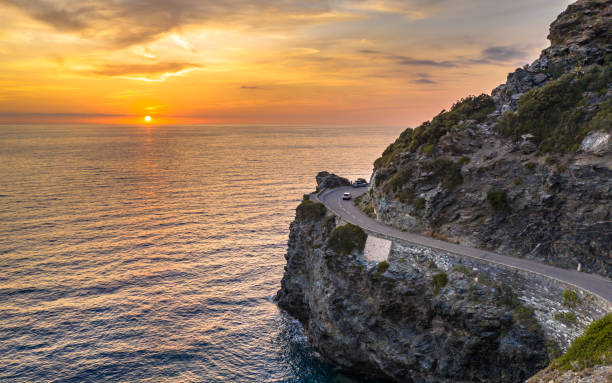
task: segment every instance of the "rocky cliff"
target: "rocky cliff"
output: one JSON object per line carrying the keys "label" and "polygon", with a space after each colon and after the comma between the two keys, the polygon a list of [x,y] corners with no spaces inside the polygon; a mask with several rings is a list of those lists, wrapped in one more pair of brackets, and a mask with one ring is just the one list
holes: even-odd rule
{"label": "rocky cliff", "polygon": [[510,74],[506,83],[493,90],[492,94],[465,98],[446,111],[415,129],[408,129],[376,160],[370,193],[360,202],[381,221],[403,229],[424,233],[471,246],[489,249],[509,255],[526,257],[568,268],[576,268],[612,277],[612,0],[579,0],[560,15],[551,26],[549,37],[551,44],[536,61]]}
{"label": "rocky cliff", "polygon": [[327,360],[352,373],[401,382],[442,382],[475,381],[521,382],[547,365],[550,360],[548,347],[543,332],[534,317],[533,311],[520,303],[510,288],[485,278],[475,278],[471,271],[458,267],[444,272],[433,262],[403,251],[392,250],[388,262],[369,262],[363,255],[364,232],[357,227],[342,224],[320,204],[305,200],[297,209],[296,218],[291,225],[285,272],[277,298],[279,305],[302,323],[312,345]]}

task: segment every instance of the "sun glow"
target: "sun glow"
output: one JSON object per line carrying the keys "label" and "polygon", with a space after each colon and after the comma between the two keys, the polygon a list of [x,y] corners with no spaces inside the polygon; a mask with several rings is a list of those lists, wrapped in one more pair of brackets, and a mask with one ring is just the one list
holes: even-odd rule
{"label": "sun glow", "polygon": [[152,120],[151,116],[148,116],[148,115],[144,117],[144,120],[147,122],[151,122]]}

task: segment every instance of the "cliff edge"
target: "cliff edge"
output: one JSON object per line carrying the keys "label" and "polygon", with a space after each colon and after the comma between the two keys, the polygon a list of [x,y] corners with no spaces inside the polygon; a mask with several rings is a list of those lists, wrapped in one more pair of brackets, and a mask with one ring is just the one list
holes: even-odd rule
{"label": "cliff edge", "polygon": [[302,323],[312,345],[327,360],[351,373],[395,381],[436,382],[479,381],[522,382],[550,362],[549,349],[542,330],[535,319],[532,310],[522,305],[509,287],[488,280],[475,278],[470,271],[460,267],[444,272],[433,261],[426,262],[415,256],[392,250],[389,260],[378,263],[366,260],[363,253],[366,234],[359,228],[349,224],[343,225],[321,204],[306,200],[297,208],[296,217],[291,226],[285,273],[277,297],[278,305]]}

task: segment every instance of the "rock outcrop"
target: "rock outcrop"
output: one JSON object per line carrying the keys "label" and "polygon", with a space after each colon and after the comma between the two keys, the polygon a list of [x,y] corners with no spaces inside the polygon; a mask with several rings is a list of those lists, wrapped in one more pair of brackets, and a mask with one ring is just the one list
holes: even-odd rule
{"label": "rock outcrop", "polygon": [[349,180],[347,179],[328,172],[324,171],[319,173],[315,176],[317,185],[316,190],[319,191],[326,189],[329,189],[344,186],[350,186],[351,184]]}
{"label": "rock outcrop", "polygon": [[528,380],[526,383],[551,383],[549,382],[558,383],[605,383],[612,382],[612,366],[600,366],[577,372],[572,371],[560,372],[553,369],[547,369],[540,372]]}
{"label": "rock outcrop", "polygon": [[471,381],[521,382],[548,364],[549,356],[544,336],[531,311],[519,303],[509,288],[484,279],[480,281],[459,268],[444,273],[432,262],[426,263],[414,256],[393,250],[388,262],[368,262],[359,248],[347,252],[339,251],[330,245],[330,238],[337,236],[336,218],[321,205],[307,200],[298,207],[295,221],[291,225],[285,272],[277,298],[279,305],[302,323],[312,345],[327,360],[352,373],[401,382],[446,382]]}
{"label": "rock outcrop", "polygon": [[416,129],[408,129],[391,145],[375,163],[371,191],[361,202],[363,206],[373,206],[378,220],[402,229],[423,233],[471,246],[489,249],[512,256],[520,256],[560,266],[612,277],[612,59],[612,0],[579,0],[559,16],[550,29],[551,46],[533,63],[510,74],[506,83],[495,89],[491,96],[468,97]]}

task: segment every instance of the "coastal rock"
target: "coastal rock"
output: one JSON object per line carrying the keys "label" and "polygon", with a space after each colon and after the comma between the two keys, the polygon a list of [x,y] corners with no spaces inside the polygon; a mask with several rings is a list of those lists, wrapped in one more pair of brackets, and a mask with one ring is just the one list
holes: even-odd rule
{"label": "coastal rock", "polygon": [[558,383],[605,383],[612,382],[612,366],[600,366],[592,368],[579,372],[569,371],[561,373],[552,369],[546,369],[540,372],[525,382],[528,383],[551,383],[549,382]]}
{"label": "coastal rock", "polygon": [[585,137],[581,144],[580,150],[586,153],[594,154],[600,156],[612,153],[612,137],[610,133],[604,132],[594,132]]}
{"label": "coastal rock", "polygon": [[327,245],[335,226],[335,218],[330,215],[305,215],[298,213],[291,226],[285,273],[277,297],[278,305],[302,323],[312,345],[324,358],[351,373],[399,382],[444,382],[471,381],[521,382],[548,364],[549,358],[545,339],[531,312],[513,304],[513,294],[509,289],[490,281],[479,280],[457,269],[445,273],[431,262],[427,263],[396,249],[392,250],[387,266],[366,260],[362,252],[355,250],[347,254],[338,253]]}
{"label": "coastal rock", "polygon": [[347,179],[328,172],[324,171],[319,173],[315,176],[317,184],[316,190],[319,191],[326,189],[330,189],[345,186],[350,186],[351,184],[349,180]]}

